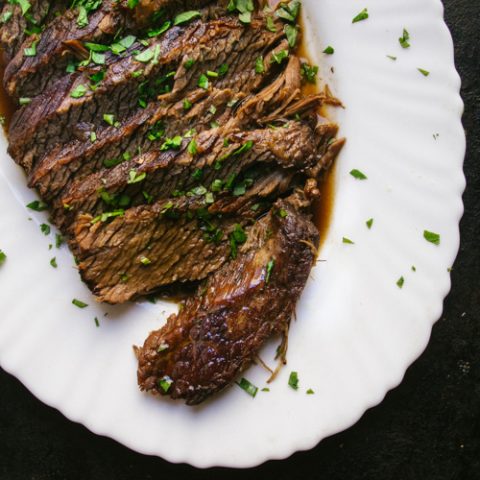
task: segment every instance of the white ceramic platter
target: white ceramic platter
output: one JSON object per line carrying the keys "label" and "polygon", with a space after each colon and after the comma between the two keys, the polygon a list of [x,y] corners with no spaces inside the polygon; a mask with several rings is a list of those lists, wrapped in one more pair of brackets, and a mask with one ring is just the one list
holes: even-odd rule
{"label": "white ceramic platter", "polygon": [[[175,305],[143,303],[116,308],[96,304],[76,273],[71,255],[66,248],[47,250],[54,233],[46,238],[38,227],[47,218],[24,207],[36,196],[26,188],[23,174],[6,155],[6,141],[1,139],[0,212],[0,247],[9,257],[0,270],[0,365],[20,379],[39,399],[95,432],[113,438],[139,452],[157,455],[173,462],[186,462],[199,467],[215,466],[246,467],[291,455],[294,451],[312,448],[322,439],[352,425],[369,408],[381,401],[387,391],[400,382],[408,365],[426,348],[432,325],[441,314],[443,300],[450,287],[449,269],[459,248],[458,223],[462,213],[464,135],[460,120],[462,105],[459,93],[460,81],[454,67],[452,40],[443,19],[440,0],[303,0],[311,51],[323,67],[325,76],[333,65],[335,73],[328,76],[332,88],[347,107],[337,115],[348,143],[338,162],[333,221],[318,262],[298,307],[298,320],[292,324],[287,365],[267,393],[259,392],[254,400],[236,385],[203,406],[194,408],[144,395],[136,388],[136,363],[131,346],[142,343],[150,330],[158,328]],[[245,376],[261,388],[268,374],[255,366]],[[300,389],[296,392],[287,385],[290,371],[299,371]],[[423,237],[424,229],[441,234],[440,246],[429,243]],[[404,27],[410,32],[411,49],[402,49],[398,41]],[[368,6],[369,19],[352,25],[352,17]],[[349,173],[354,167],[367,175],[368,180],[355,180]],[[81,310],[70,303],[74,297],[90,304]],[[335,48],[335,54],[327,57],[321,53],[328,44]],[[272,347],[261,356],[272,364]],[[48,264],[53,256],[57,257],[58,270]],[[375,219],[370,231],[364,224],[370,217]],[[405,281],[402,290],[395,284],[402,275]],[[354,246],[342,242],[343,236],[355,241]],[[416,68],[428,69],[430,76],[423,76]],[[308,387],[316,394],[306,395]]]}

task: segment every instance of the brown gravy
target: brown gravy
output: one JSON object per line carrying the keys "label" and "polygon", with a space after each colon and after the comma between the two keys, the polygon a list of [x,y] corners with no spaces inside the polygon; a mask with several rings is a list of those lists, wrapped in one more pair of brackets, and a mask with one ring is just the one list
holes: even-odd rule
{"label": "brown gravy", "polygon": [[3,86],[3,80],[5,68],[3,61],[0,64],[0,113],[5,119],[3,127],[6,134],[7,132],[13,115],[16,109],[14,103],[7,94]]}
{"label": "brown gravy", "polygon": [[[313,209],[314,222],[320,233],[320,250],[328,233],[332,217],[335,188],[335,181],[336,163],[334,163],[329,170],[325,172],[319,182],[320,198],[314,202]],[[307,60],[311,65],[313,64],[303,36],[297,51],[297,55],[301,58]],[[307,83],[303,86],[302,91],[305,95],[314,94],[319,92],[319,85]],[[325,108],[321,108],[318,113],[325,118],[329,118]],[[306,26],[301,19],[299,22],[301,28],[303,32]]]}

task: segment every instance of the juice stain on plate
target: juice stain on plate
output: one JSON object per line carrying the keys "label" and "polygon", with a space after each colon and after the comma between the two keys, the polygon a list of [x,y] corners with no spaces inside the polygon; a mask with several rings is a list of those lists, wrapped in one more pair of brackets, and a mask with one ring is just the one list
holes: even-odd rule
{"label": "juice stain on plate", "polygon": [[[328,234],[332,218],[333,207],[335,192],[335,183],[336,161],[330,168],[325,171],[319,180],[318,185],[320,192],[320,197],[313,203],[313,220],[320,233],[320,237],[319,252]],[[305,37],[302,37],[301,41],[298,47],[297,54],[301,59],[306,61],[311,65],[315,65],[312,61],[305,42]],[[308,95],[319,93],[319,85],[305,82],[302,87],[302,95]],[[318,112],[319,115],[328,119],[328,114],[325,107],[321,107]],[[305,25],[303,21],[300,21],[301,30],[305,32]]]}

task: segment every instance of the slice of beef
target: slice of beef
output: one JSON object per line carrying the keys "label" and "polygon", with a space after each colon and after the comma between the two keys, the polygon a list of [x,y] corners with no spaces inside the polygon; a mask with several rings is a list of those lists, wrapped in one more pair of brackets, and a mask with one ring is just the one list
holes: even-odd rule
{"label": "slice of beef", "polygon": [[[78,213],[88,213],[95,216],[119,206],[133,206],[168,198],[175,192],[194,192],[199,189],[213,190],[212,196],[220,192],[232,191],[241,197],[262,175],[262,171],[267,167],[293,170],[297,173],[303,173],[322,162],[317,156],[318,146],[314,131],[306,124],[299,122],[292,122],[281,128],[236,132],[218,128],[199,135],[192,140],[185,139],[181,150],[153,151],[123,163],[108,171],[99,172],[73,183],[60,201],[52,207],[52,219],[58,227],[65,229]],[[195,145],[195,155],[188,151],[187,145]]]}
{"label": "slice of beef", "polygon": [[185,111],[184,101],[179,101],[169,105],[141,110],[118,128],[112,127],[100,131],[94,143],[89,140],[89,131],[85,131],[85,138],[55,149],[47,156],[42,159],[29,177],[29,185],[38,189],[44,199],[52,203],[64,190],[72,179],[79,181],[106,166],[114,165],[136,156],[138,152],[146,152],[162,144],[166,138],[185,133],[193,129],[198,133],[210,128],[212,122],[225,123],[230,116],[231,108],[228,104],[239,96],[231,90],[217,90],[205,91],[199,88],[186,98],[193,106]]}
{"label": "slice of beef", "polygon": [[[118,45],[120,38],[116,39],[117,33],[142,35],[141,26],[131,18],[131,8],[126,11],[119,8],[118,2],[104,1],[99,9],[89,16],[88,25],[78,24],[78,14],[77,9],[70,10],[50,23],[45,31],[39,36],[32,37],[23,47],[28,47],[34,40],[36,43],[36,55],[31,57],[25,57],[20,51],[12,60],[5,71],[4,82],[7,92],[14,97],[33,97],[42,93],[46,87],[65,74],[67,66],[78,63],[88,57],[88,52],[83,43],[90,42],[108,44],[112,42]],[[225,13],[225,8],[216,5],[202,10],[198,12],[203,22],[217,16],[221,13]]]}
{"label": "slice of beef", "polygon": [[[57,144],[61,144],[71,140],[79,124],[90,124],[93,129],[105,123],[105,115],[116,122],[121,122],[138,110],[143,91],[148,90],[171,73],[176,72],[172,94],[179,98],[185,95],[185,88],[196,89],[200,77],[209,71],[215,71],[230,58],[242,58],[225,78],[230,78],[239,73],[238,79],[246,82],[248,76],[255,78],[255,63],[253,59],[260,53],[271,47],[282,35],[258,28],[259,19],[246,29],[236,18],[229,17],[205,23],[197,21],[185,28],[176,27],[168,31],[165,36],[149,47],[149,63],[142,63],[133,56],[122,58],[107,69],[106,77],[94,91],[88,91],[80,98],[72,98],[72,94],[80,86],[89,85],[89,76],[85,73],[66,77],[42,95],[37,97],[14,116],[10,130],[10,154],[29,172],[37,159]],[[221,76],[214,82],[219,88],[226,83]],[[194,59],[195,63],[188,69],[185,65],[186,59]],[[244,84],[237,80],[235,87],[240,90]],[[136,71],[141,72],[140,76],[131,74]],[[210,41],[215,36],[215,43]]]}
{"label": "slice of beef", "polygon": [[[117,210],[95,217],[86,214],[80,215],[73,226],[74,236],[71,245],[79,262],[78,267],[83,280],[90,288],[99,301],[110,303],[122,303],[138,296],[150,293],[163,286],[178,282],[188,282],[201,280],[216,270],[231,256],[236,254],[236,241],[243,241],[244,227],[248,235],[248,226],[262,211],[263,202],[258,208],[252,208],[267,196],[281,194],[287,189],[292,177],[289,172],[273,171],[258,182],[242,197],[221,198],[210,206],[203,195],[187,196],[160,201],[150,205],[130,208],[125,211]],[[117,216],[109,224],[108,220],[111,215]]]}
{"label": "slice of beef", "polygon": [[198,404],[234,381],[254,360],[267,339],[274,334],[286,334],[299,297],[305,285],[314,262],[319,240],[318,231],[304,210],[309,204],[298,194],[287,200],[279,200],[268,216],[259,221],[250,231],[248,242],[242,247],[238,258],[225,265],[208,279],[205,285],[201,285],[196,296],[186,301],[179,314],[170,316],[165,327],[150,334],[142,348],[137,349],[138,363],[138,382],[141,389],[156,394],[167,395],[175,399],[184,399],[188,405]]}
{"label": "slice of beef", "polygon": [[179,13],[185,10],[190,11],[194,9],[204,7],[210,3],[215,3],[223,9],[225,9],[228,3],[228,0],[218,0],[215,2],[212,0],[140,0],[133,9],[128,6],[128,0],[121,0],[120,4],[125,9],[130,12],[134,19],[136,24],[140,26],[150,24],[153,18],[161,12],[163,17],[171,16],[174,12]]}
{"label": "slice of beef", "polygon": [[[3,6],[0,16],[4,21],[3,25],[0,28],[0,47],[3,52],[5,65],[12,58],[19,49],[28,33],[40,28],[50,12],[54,7],[55,2],[48,0],[29,0],[28,7],[24,13],[21,5],[8,2]],[[67,2],[57,2],[62,4]],[[23,56],[23,49],[21,53]]]}
{"label": "slice of beef", "polygon": [[[91,223],[95,220],[89,215],[80,216],[75,225],[74,247],[82,279],[90,288],[99,301],[111,303],[122,303],[142,294],[148,294],[161,286],[177,282],[200,280],[221,266],[231,252],[226,241],[217,242],[209,240],[200,228],[201,222],[194,213],[191,220],[187,216],[187,207],[177,202],[163,202],[148,206],[128,209],[123,216],[116,218],[110,223],[103,222]],[[242,218],[217,219],[212,228],[228,235]],[[169,218],[169,214],[180,218]]]}
{"label": "slice of beef", "polygon": [[[210,90],[196,89],[182,100],[169,105],[166,98],[160,106],[152,104],[139,112],[118,128],[109,128],[97,131],[97,139],[93,143],[89,141],[89,131],[85,130],[83,139],[72,142],[64,147],[54,148],[51,153],[42,159],[29,177],[29,185],[38,189],[44,199],[50,202],[60,195],[73,177],[78,181],[95,171],[100,170],[105,163],[109,164],[121,161],[126,152],[127,157],[133,156],[138,150],[145,152],[158,145],[158,131],[162,130],[165,138],[186,132],[193,128],[198,132],[208,129],[213,121],[223,126],[230,116],[232,106],[235,110],[235,116],[229,120],[229,128],[234,129],[260,119],[263,110],[270,117],[273,111],[280,115],[299,91],[301,81],[299,59],[292,57],[286,69],[273,84],[252,95],[258,85],[256,78],[245,84],[241,93],[230,90]],[[309,103],[312,108],[319,106],[323,98],[315,97],[315,101]],[[237,102],[247,94],[252,94],[245,104]],[[185,100],[192,104],[192,108],[185,111]]]}
{"label": "slice of beef", "polygon": [[[64,14],[56,17],[41,34],[35,35],[26,41],[6,68],[4,78],[4,85],[8,94],[13,97],[33,97],[42,93],[45,87],[65,74],[67,65],[75,58],[78,51],[82,46],[80,42],[88,41],[93,42],[102,42],[111,38],[117,31],[121,31],[125,26],[125,17],[112,0],[104,0],[100,8],[89,15],[87,25],[78,22],[79,13],[76,8],[67,10]],[[23,51],[35,42],[36,55],[30,56],[25,56]]]}

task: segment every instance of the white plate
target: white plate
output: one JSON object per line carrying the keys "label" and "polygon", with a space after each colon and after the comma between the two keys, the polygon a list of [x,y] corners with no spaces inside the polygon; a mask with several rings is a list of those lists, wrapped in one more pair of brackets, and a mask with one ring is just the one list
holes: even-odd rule
{"label": "white plate", "polygon": [[[353,424],[369,408],[381,401],[388,390],[399,384],[407,367],[425,349],[433,323],[441,316],[442,302],[450,287],[449,269],[459,247],[458,223],[462,213],[464,134],[460,120],[462,104],[459,94],[460,81],[454,67],[452,40],[444,23],[440,0],[304,0],[312,49],[327,72],[331,63],[335,68],[330,85],[347,106],[338,119],[349,142],[338,163],[333,223],[320,255],[323,261],[314,270],[298,308],[298,320],[292,324],[287,364],[267,394],[260,391],[254,400],[236,386],[202,407],[193,408],[141,394],[136,386],[136,363],[131,346],[142,342],[150,330],[158,328],[175,306],[167,304],[141,304],[114,308],[96,305],[74,269],[73,260],[67,249],[47,251],[52,238],[45,238],[37,226],[47,217],[24,208],[36,196],[26,188],[23,174],[4,153],[1,157],[0,196],[0,246],[9,256],[0,270],[0,364],[20,379],[38,398],[97,433],[107,435],[137,451],[201,467],[215,466],[248,467],[315,446],[320,440]],[[251,381],[263,388],[267,374],[258,366],[245,373]],[[411,49],[403,50],[397,41],[405,26],[411,34]],[[422,236],[425,229],[442,234],[439,247],[427,242]],[[300,389],[296,392],[287,385],[290,370],[299,371]],[[366,5],[371,18],[352,25],[351,20]],[[349,173],[354,167],[364,172],[369,180],[357,181]],[[70,304],[73,297],[90,303],[83,311]],[[335,54],[323,60],[321,52],[328,45],[335,47]],[[56,271],[48,263],[56,255],[59,267]],[[401,275],[406,279],[402,290],[395,283]],[[367,230],[365,220],[374,217],[373,229]],[[341,243],[344,236],[354,240],[355,246]],[[418,72],[418,67],[431,71],[427,78]],[[306,388],[315,389],[315,395],[305,395]],[[100,319],[101,328],[95,328],[94,317]],[[386,57],[387,53],[399,57],[395,62]]]}

